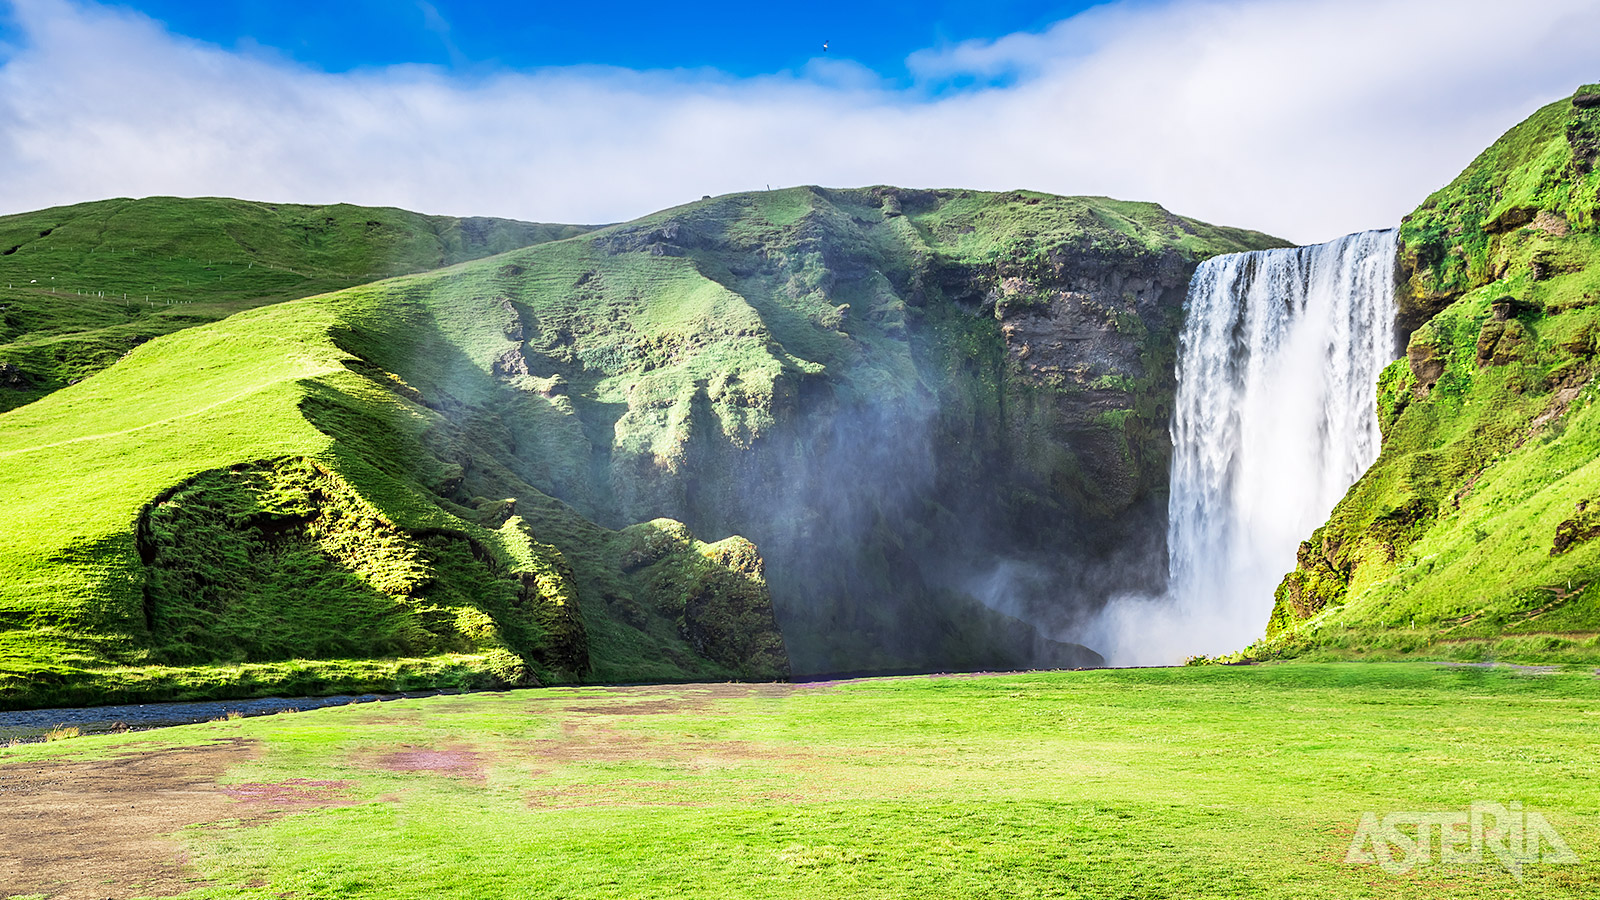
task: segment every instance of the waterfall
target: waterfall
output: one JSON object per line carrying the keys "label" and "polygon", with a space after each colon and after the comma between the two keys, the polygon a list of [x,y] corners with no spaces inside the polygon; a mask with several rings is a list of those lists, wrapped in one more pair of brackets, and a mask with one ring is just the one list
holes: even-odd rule
{"label": "waterfall", "polygon": [[1119,598],[1107,606],[1092,637],[1113,664],[1169,664],[1196,653],[1215,654],[1239,649],[1262,635],[1279,581],[1295,565],[1298,543],[1308,537],[1378,454],[1381,440],[1374,403],[1379,372],[1398,355],[1393,333],[1395,230],[1358,233],[1321,245],[1218,256],[1201,264],[1190,283],[1178,358],[1168,525],[1169,589],[1163,598]]}

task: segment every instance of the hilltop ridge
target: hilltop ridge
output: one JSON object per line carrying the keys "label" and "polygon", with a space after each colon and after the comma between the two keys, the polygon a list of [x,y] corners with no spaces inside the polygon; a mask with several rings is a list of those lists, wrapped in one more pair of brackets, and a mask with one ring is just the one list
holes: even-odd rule
{"label": "hilltop ridge", "polygon": [[316,294],[374,280],[418,272],[582,233],[586,226],[538,224],[501,219],[427,216],[397,209],[338,205],[314,206],[209,198],[150,197],[136,200],[119,198],[0,217],[0,411],[14,408],[100,370],[145,340],[260,305]]}

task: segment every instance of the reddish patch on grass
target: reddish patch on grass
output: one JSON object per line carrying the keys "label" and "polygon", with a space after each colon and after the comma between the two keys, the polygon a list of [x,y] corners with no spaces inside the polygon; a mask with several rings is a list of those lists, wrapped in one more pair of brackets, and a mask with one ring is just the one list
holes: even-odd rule
{"label": "reddish patch on grass", "polygon": [[481,782],[485,780],[484,768],[478,753],[471,749],[459,746],[442,749],[407,747],[378,757],[377,766],[390,771],[408,773],[425,773],[464,778]]}
{"label": "reddish patch on grass", "polygon": [[353,783],[346,780],[326,780],[290,779],[282,782],[256,783],[242,783],[222,786],[221,790],[228,797],[244,803],[276,809],[294,809],[311,807],[348,806],[355,803],[343,796]]}

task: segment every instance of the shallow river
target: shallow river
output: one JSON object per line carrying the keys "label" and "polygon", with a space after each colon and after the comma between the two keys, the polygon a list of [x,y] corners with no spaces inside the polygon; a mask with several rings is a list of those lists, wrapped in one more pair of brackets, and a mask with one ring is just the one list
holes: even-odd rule
{"label": "shallow river", "polygon": [[431,696],[442,692],[415,692],[290,698],[273,697],[252,699],[157,703],[114,706],[46,709],[0,712],[0,746],[15,740],[27,742],[42,740],[48,731],[58,728],[77,728],[81,734],[90,734],[140,730],[208,721],[227,717],[231,713],[253,716],[410,697]]}

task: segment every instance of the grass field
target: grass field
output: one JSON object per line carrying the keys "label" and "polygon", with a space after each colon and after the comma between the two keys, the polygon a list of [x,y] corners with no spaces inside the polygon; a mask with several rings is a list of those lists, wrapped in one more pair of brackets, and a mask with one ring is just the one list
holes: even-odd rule
{"label": "grass field", "polygon": [[[1590,669],[1561,671],[1407,664],[1299,664],[881,679],[805,685],[710,685],[556,688],[407,700],[116,736],[88,737],[0,750],[0,783],[10,810],[0,826],[0,880],[19,896],[366,897],[861,897],[884,898],[1055,897],[1593,897],[1600,893],[1600,781],[1595,780],[1600,681]],[[1477,800],[1542,814],[1580,861],[1524,865],[1520,882],[1497,863],[1443,866],[1437,855],[1402,875],[1344,861],[1363,813],[1464,813]]]}

